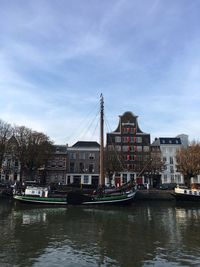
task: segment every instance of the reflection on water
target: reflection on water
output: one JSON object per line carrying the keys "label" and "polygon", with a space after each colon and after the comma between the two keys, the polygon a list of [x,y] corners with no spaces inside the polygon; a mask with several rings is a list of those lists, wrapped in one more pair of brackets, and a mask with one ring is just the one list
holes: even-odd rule
{"label": "reflection on water", "polygon": [[71,266],[120,266],[124,267],[135,266],[200,266],[200,207],[186,206],[178,206],[171,202],[134,203],[132,207],[103,207],[99,208],[83,207],[64,207],[60,208],[35,207],[26,206],[4,201],[0,203],[0,266],[32,266],[36,267],[45,266]]}

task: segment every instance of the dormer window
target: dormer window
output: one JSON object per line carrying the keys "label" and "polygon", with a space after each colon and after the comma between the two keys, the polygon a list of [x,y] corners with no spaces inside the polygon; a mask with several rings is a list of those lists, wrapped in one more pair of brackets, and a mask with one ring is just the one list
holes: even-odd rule
{"label": "dormer window", "polygon": [[89,157],[87,157],[91,160],[95,159],[95,154],[93,153],[89,153]]}

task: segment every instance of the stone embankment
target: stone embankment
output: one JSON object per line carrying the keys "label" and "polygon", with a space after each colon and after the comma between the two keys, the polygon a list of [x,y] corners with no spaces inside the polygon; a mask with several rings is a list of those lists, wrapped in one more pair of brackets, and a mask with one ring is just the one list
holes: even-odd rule
{"label": "stone embankment", "polygon": [[175,199],[173,195],[172,196],[173,190],[161,190],[151,189],[149,190],[138,190],[135,197],[136,200],[173,200]]}

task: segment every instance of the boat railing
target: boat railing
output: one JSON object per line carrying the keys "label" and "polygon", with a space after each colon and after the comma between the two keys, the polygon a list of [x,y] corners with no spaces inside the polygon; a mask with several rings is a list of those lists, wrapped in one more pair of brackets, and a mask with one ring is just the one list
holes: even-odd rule
{"label": "boat railing", "polygon": [[175,193],[183,194],[192,195],[199,195],[200,197],[200,190],[196,189],[192,189],[185,187],[179,187],[181,186],[175,188]]}

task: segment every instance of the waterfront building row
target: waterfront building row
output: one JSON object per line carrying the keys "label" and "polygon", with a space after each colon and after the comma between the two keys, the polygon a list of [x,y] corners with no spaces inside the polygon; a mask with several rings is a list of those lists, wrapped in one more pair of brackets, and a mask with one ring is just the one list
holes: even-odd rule
{"label": "waterfront building row", "polygon": [[[183,134],[176,137],[161,137],[157,138],[151,143],[149,133],[144,133],[139,126],[138,121],[138,117],[131,112],[126,112],[119,117],[119,122],[117,128],[113,132],[107,133],[106,137],[105,154],[107,174],[106,183],[112,185],[119,186],[133,179],[137,183],[148,183],[155,187],[162,183],[173,183],[184,184],[184,177],[177,171],[176,162],[176,151],[183,146],[188,146],[188,136]],[[54,145],[55,150],[51,157],[48,161],[47,165],[40,169],[37,178],[45,177],[46,183],[80,184],[97,186],[99,178],[99,153],[100,146],[97,142],[89,141],[78,141],[73,146],[63,145]],[[1,171],[1,179],[5,179],[13,181],[20,180],[20,163],[14,155],[8,153],[5,157]],[[153,157],[159,162],[163,162],[164,169],[157,171],[152,174],[146,172]],[[13,144],[16,145],[14,139],[12,139]]]}

